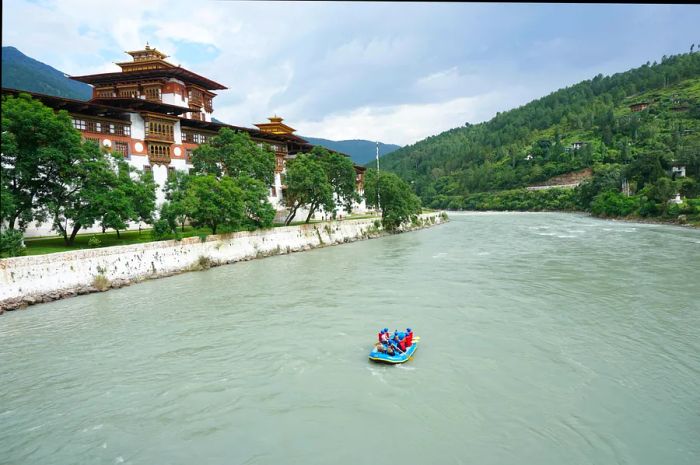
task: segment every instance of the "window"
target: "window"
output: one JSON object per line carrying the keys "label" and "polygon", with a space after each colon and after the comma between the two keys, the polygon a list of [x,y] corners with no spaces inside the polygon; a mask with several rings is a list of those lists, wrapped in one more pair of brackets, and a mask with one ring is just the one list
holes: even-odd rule
{"label": "window", "polygon": [[73,124],[74,128],[82,131],[86,130],[86,121],[81,119],[75,118],[73,118]]}
{"label": "window", "polygon": [[192,156],[193,150],[191,149],[186,149],[185,154],[185,162],[187,163],[191,163]]}
{"label": "window", "polygon": [[204,100],[204,96],[202,92],[196,89],[191,89],[188,93],[188,100],[190,104],[195,104],[200,105],[202,104]]}
{"label": "window", "polygon": [[123,136],[130,136],[130,123],[116,123],[93,120],[85,119],[78,117],[74,117],[72,120],[73,127],[81,131],[84,131],[98,133],[111,134]]}
{"label": "window", "polygon": [[160,101],[161,99],[161,89],[157,87],[153,87],[151,88],[146,88],[144,91],[147,100],[151,100]]}
{"label": "window", "polygon": [[143,167],[143,171],[146,172],[152,172],[152,167],[149,165],[144,165]]}
{"label": "window", "polygon": [[124,89],[120,89],[119,92],[118,96],[121,98],[139,98],[139,93],[137,88],[128,88]]}
{"label": "window", "polygon": [[112,88],[97,88],[96,91],[96,96],[99,98],[111,98],[115,96]]}
{"label": "window", "polygon": [[209,142],[210,136],[204,134],[191,132],[182,132],[182,138],[183,142],[195,143],[198,144],[203,144]]}
{"label": "window", "polygon": [[128,125],[117,123],[112,123],[110,124],[109,125],[109,133],[117,135],[126,136],[130,136],[130,126]]}
{"label": "window", "polygon": [[128,143],[116,141],[113,143],[112,150],[113,148],[113,153],[118,153],[122,154],[125,158],[129,158],[129,147]]}
{"label": "window", "polygon": [[100,122],[92,121],[88,121],[90,120],[86,121],[85,120],[86,127],[85,131],[86,130],[90,132],[102,132],[102,125]]}
{"label": "window", "polygon": [[99,146],[100,144],[100,139],[95,137],[85,137],[83,138],[87,141],[93,142]]}

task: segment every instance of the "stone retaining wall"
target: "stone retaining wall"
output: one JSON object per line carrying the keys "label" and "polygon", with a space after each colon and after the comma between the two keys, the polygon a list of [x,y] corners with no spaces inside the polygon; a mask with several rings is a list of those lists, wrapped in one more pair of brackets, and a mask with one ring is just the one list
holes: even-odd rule
{"label": "stone retaining wall", "polygon": [[[208,236],[204,242],[198,237],[185,238],[179,241],[173,240],[40,255],[0,259],[0,313],[38,303],[119,287],[144,280],[168,276],[187,271],[193,271],[219,265],[274,255],[278,255],[375,237],[385,233],[375,225],[376,218],[354,220],[334,221],[248,232]],[[405,231],[429,226],[445,222],[440,212],[420,215],[420,225],[407,225],[401,228]]]}

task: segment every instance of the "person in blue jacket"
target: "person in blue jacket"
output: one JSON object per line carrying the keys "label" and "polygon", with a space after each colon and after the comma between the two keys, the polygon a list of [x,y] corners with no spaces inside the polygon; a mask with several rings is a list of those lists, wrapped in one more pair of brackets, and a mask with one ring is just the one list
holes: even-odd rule
{"label": "person in blue jacket", "polygon": [[390,341],[395,350],[400,354],[404,353],[406,351],[401,349],[400,344],[401,339],[397,330],[395,330],[394,334]]}

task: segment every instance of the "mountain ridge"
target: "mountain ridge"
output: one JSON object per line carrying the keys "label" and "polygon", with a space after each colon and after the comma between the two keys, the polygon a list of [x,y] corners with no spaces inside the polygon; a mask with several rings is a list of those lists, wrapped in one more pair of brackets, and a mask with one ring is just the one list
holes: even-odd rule
{"label": "mountain ridge", "polygon": [[[362,139],[354,139],[335,141],[326,139],[307,136],[301,136],[309,142],[315,145],[319,145],[351,156],[354,162],[362,165],[376,159],[376,142]],[[401,146],[394,144],[388,144],[379,142],[379,156],[381,158],[401,148]]]}
{"label": "mountain ridge", "polygon": [[[511,110],[499,113],[487,122],[450,129],[400,149],[384,157],[382,168],[391,171],[412,182],[425,205],[435,208],[470,208],[469,195],[521,188],[566,173],[590,167],[596,176],[596,165],[614,166],[616,170],[615,181],[632,180],[632,191],[654,184],[663,171],[671,173],[672,162],[683,160],[690,168],[685,190],[691,197],[698,196],[690,175],[700,179],[699,162],[695,154],[700,146],[700,52],[662,57],[661,63],[647,63],[637,68],[607,76],[600,74],[591,79],[554,91],[548,95]],[[651,168],[656,174],[651,178],[645,178],[643,171]],[[654,166],[641,167],[646,162]]]}
{"label": "mountain ridge", "polygon": [[65,73],[24,54],[16,48],[11,46],[2,46],[2,86],[22,90],[78,100],[89,100],[92,95],[92,89],[89,85],[69,79]]}

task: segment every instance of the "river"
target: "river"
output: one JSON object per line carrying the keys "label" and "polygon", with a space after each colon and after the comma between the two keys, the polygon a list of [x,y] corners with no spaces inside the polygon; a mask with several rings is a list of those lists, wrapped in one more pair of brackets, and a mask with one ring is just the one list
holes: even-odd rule
{"label": "river", "polygon": [[[578,215],[551,213],[452,214],[450,223],[425,230],[215,268],[9,312],[0,318],[0,464],[374,464],[387,461],[409,464],[700,464],[700,231],[681,227],[604,221]],[[376,365],[366,358],[378,330],[386,325],[392,330],[409,326],[422,338],[414,359],[401,366]]]}

